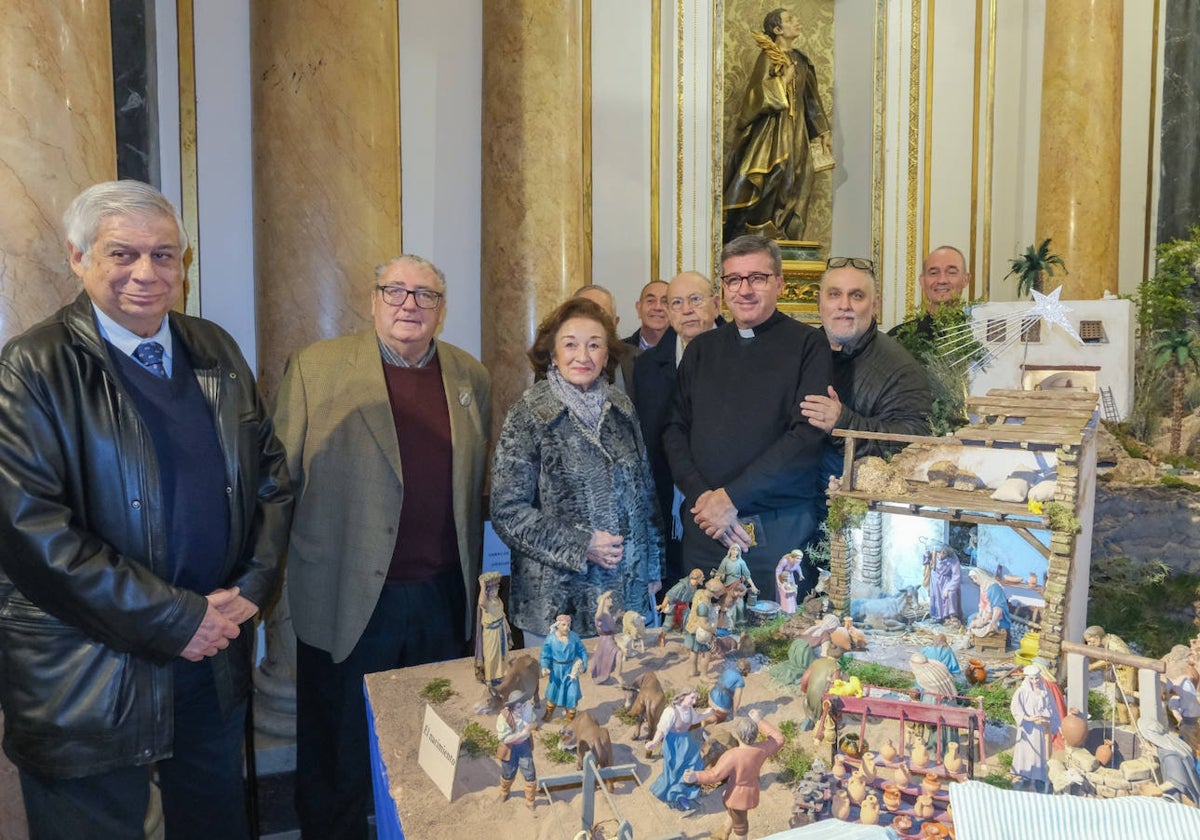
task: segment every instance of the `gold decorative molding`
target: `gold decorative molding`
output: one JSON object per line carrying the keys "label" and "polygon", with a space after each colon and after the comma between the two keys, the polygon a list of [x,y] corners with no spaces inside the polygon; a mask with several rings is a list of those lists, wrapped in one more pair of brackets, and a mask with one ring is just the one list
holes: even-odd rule
{"label": "gold decorative molding", "polygon": [[970,285],[967,291],[967,300],[976,299],[975,291],[978,280],[978,267],[976,263],[976,253],[979,199],[978,191],[979,167],[979,142],[980,136],[979,125],[981,109],[979,91],[981,79],[983,0],[976,0],[975,12],[974,61],[972,92],[972,130],[970,204],[970,224],[967,259],[967,265],[971,275]]}
{"label": "gold decorative molding", "polygon": [[647,276],[652,279],[660,278],[661,226],[661,189],[659,180],[661,168],[661,86],[662,82],[661,65],[661,0],[651,0],[651,14],[650,145],[650,264]]}
{"label": "gold decorative molding", "polygon": [[933,128],[934,29],[935,9],[935,0],[928,0],[926,15],[925,52],[925,93],[923,162],[924,172],[922,193],[921,242],[920,255],[922,259],[929,252],[930,238],[931,176],[932,176],[931,155]]}
{"label": "gold decorative molding", "polygon": [[871,251],[879,276],[883,276],[884,189],[885,161],[886,64],[887,28],[886,0],[876,0],[873,55],[872,179],[871,186],[872,191],[871,204],[872,214]]}
{"label": "gold decorative molding", "polygon": [[1149,107],[1144,234],[1142,269],[1142,282],[1146,282],[1150,276],[1151,255],[1155,250],[1155,237],[1152,229],[1154,188],[1156,181],[1155,151],[1156,143],[1156,118],[1158,95],[1159,29],[1160,23],[1160,0],[1154,0],[1151,45],[1150,99]]}
{"label": "gold decorative molding", "polygon": [[911,0],[909,60],[907,199],[906,228],[906,256],[904,276],[908,290],[907,309],[913,308],[913,287],[910,279],[915,275],[917,240],[917,203],[919,180],[920,99],[921,39],[921,0]]}
{"label": "gold decorative molding", "polygon": [[984,161],[985,170],[984,191],[984,210],[982,260],[980,270],[979,297],[990,300],[990,272],[992,229],[991,219],[993,174],[995,103],[996,30],[997,8],[997,0],[989,0],[987,75],[985,148]]}
{"label": "gold decorative molding", "polygon": [[581,77],[582,81],[581,102],[582,130],[581,170],[582,182],[582,241],[583,253],[581,259],[583,274],[583,286],[593,283],[594,236],[593,223],[593,163],[592,122],[592,9],[591,0],[581,0]]}
{"label": "gold decorative molding", "polygon": [[676,134],[676,169],[675,192],[676,213],[675,224],[675,261],[673,274],[677,275],[682,272],[683,252],[683,203],[684,157],[683,132],[684,124],[684,85],[683,80],[684,58],[684,22],[685,0],[678,0],[677,7],[676,46],[676,58],[677,76],[676,85],[677,107]]}
{"label": "gold decorative molding", "polygon": [[186,276],[182,303],[188,314],[200,316],[200,238],[198,208],[197,128],[193,0],[176,0],[177,30],[178,90],[180,129],[179,137],[181,205],[180,210],[189,244],[190,256],[185,265]]}

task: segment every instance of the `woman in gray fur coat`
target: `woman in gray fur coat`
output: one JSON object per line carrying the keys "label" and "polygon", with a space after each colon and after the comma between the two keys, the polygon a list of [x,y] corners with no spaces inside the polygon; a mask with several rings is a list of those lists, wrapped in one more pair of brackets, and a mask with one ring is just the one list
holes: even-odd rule
{"label": "woman in gray fur coat", "polygon": [[575,628],[591,628],[600,594],[611,589],[617,612],[631,609],[650,615],[659,588],[663,547],[658,509],[637,416],[628,397],[610,385],[616,364],[617,337],[611,319],[598,305],[584,298],[572,298],[542,321],[529,354],[536,381],[509,411],[495,452],[492,474],[491,517],[498,535],[512,551],[511,621],[529,637],[546,635],[559,614],[571,615]]}

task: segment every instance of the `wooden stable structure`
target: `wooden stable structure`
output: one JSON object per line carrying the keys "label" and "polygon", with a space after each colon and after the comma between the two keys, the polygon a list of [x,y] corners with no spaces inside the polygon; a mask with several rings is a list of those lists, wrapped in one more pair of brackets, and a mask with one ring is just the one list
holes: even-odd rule
{"label": "wooden stable structure", "polygon": [[[1073,390],[1035,391],[991,390],[987,395],[968,398],[967,409],[973,421],[946,437],[894,435],[838,429],[832,433],[845,439],[844,468],[839,490],[830,491],[831,500],[840,497],[862,501],[870,511],[959,522],[1009,527],[1047,560],[1039,655],[1057,664],[1063,638],[1081,638],[1085,623],[1095,485],[1095,436],[1098,394]],[[1038,460],[1052,460],[1057,474],[1057,517],[1033,512],[1027,504],[991,500],[992,488],[1015,468]],[[908,491],[901,495],[882,495],[857,486],[855,455],[860,440],[907,444],[893,461],[903,472]],[[931,464],[943,460],[966,463],[990,486],[980,490],[963,490],[929,485],[923,470]],[[832,534],[830,596],[836,610],[847,610],[852,568],[844,532]],[[1051,532],[1048,547],[1030,532],[1037,530]]]}

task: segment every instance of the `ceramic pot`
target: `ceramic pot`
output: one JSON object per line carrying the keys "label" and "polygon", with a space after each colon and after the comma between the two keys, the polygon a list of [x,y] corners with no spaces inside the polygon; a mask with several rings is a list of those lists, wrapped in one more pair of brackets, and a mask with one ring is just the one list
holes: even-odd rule
{"label": "ceramic pot", "polygon": [[966,674],[968,682],[974,685],[979,685],[987,682],[987,671],[986,667],[982,661],[978,659],[970,659],[966,670]]}
{"label": "ceramic pot", "polygon": [[1076,748],[1082,747],[1086,740],[1088,732],[1087,722],[1079,715],[1078,710],[1072,708],[1062,720],[1060,728],[1060,732],[1065,742],[1069,747]]}
{"label": "ceramic pot", "polygon": [[872,784],[876,778],[877,772],[874,753],[868,751],[863,753],[861,760],[861,770],[865,780],[868,784]]}
{"label": "ceramic pot", "polygon": [[928,762],[928,750],[922,742],[916,741],[912,749],[910,762],[912,769],[923,769]]}
{"label": "ceramic pot", "polygon": [[874,794],[870,794],[865,799],[862,804],[860,812],[860,822],[865,825],[873,825],[877,823],[880,811],[878,798]]}
{"label": "ceramic pot", "polygon": [[902,763],[896,767],[893,774],[893,779],[896,785],[900,788],[907,788],[909,785],[909,776],[908,771],[905,765]]}
{"label": "ceramic pot", "polygon": [[913,810],[917,818],[924,820],[928,820],[932,818],[935,812],[935,809],[932,801],[932,797],[927,794],[923,794],[917,797]]}
{"label": "ceramic pot", "polygon": [[913,819],[906,815],[896,815],[891,822],[891,826],[897,833],[905,834],[910,831],[913,825]]}
{"label": "ceramic pot", "polygon": [[900,805],[902,801],[900,786],[893,784],[885,784],[883,788],[883,805],[889,811],[895,811]]}
{"label": "ceramic pot", "polygon": [[880,756],[883,760],[885,762],[890,764],[896,757],[897,751],[893,741],[891,739],[887,739],[880,751]]}
{"label": "ceramic pot", "polygon": [[857,806],[862,803],[867,793],[867,785],[864,777],[862,771],[854,771],[844,787],[848,794],[851,801]]}
{"label": "ceramic pot", "polygon": [[1112,760],[1113,754],[1113,740],[1109,739],[1105,739],[1101,745],[1096,751],[1096,758],[1102,766],[1108,766]]}
{"label": "ceramic pot", "polygon": [[935,773],[931,772],[926,774],[921,784],[921,788],[924,793],[932,797],[940,790],[940,777]]}
{"label": "ceramic pot", "polygon": [[925,822],[922,826],[922,836],[928,838],[944,838],[949,836],[948,828],[940,823],[936,822]]}
{"label": "ceramic pot", "polygon": [[867,748],[866,740],[860,741],[858,734],[854,733],[849,733],[842,736],[838,745],[840,750],[848,756],[855,758],[859,757]]}
{"label": "ceramic pot", "polygon": [[943,757],[943,764],[947,772],[953,774],[957,774],[962,768],[965,762],[959,754],[959,746],[958,742],[950,742]]}
{"label": "ceramic pot", "polygon": [[831,805],[831,813],[834,818],[845,821],[848,817],[851,809],[851,805],[849,797],[845,790],[840,789],[833,794]]}
{"label": "ceramic pot", "polygon": [[834,776],[840,779],[845,777],[848,773],[847,767],[845,763],[845,756],[840,753],[835,757],[832,772]]}

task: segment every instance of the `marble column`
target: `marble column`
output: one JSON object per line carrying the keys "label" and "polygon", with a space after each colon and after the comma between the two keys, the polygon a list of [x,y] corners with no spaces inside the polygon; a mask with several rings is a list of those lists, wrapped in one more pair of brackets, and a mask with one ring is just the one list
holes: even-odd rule
{"label": "marble column", "polygon": [[374,267],[400,253],[401,235],[398,38],[397,3],[380,0],[346,0],[342,3],[296,3],[291,0],[253,0],[251,7],[251,43],[253,90],[254,194],[259,376],[268,399],[279,381],[289,353],[318,340],[358,331],[368,326]]}
{"label": "marble column", "polygon": [[483,0],[483,116],[481,274],[483,362],[492,373],[493,433],[497,435],[505,414],[533,379],[525,356],[539,320],[584,281],[582,87],[579,4],[550,0]]}
{"label": "marble column", "polygon": [[1052,239],[1051,250],[1062,256],[1070,275],[1055,274],[1050,283],[1057,286],[1061,276],[1064,299],[1095,299],[1117,288],[1120,194],[1123,0],[1057,0],[1046,5],[1040,136],[1036,245],[1047,236]]}
{"label": "marble column", "polygon": [[80,284],[67,266],[61,215],[73,198],[87,185],[116,178],[112,63],[108,3],[85,0],[9,0],[0,5],[0,127],[0,285],[0,345],[49,315],[80,292]]}
{"label": "marble column", "polygon": [[[375,266],[401,253],[400,157],[397,5],[386,0],[347,0],[341,3],[296,3],[291,0],[253,0],[251,10],[255,239],[259,382],[270,401],[291,352],[315,342],[368,328]],[[289,738],[295,729],[295,643],[284,581],[284,594],[267,620],[265,657],[255,676],[255,712],[260,748],[275,745],[271,738]]]}

